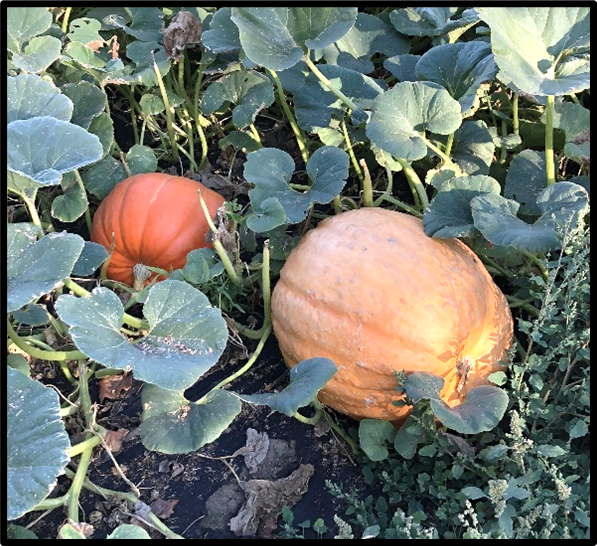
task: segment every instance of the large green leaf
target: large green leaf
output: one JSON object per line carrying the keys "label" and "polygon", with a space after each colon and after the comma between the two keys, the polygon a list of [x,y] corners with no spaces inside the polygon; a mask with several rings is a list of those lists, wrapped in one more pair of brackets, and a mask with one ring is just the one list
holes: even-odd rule
{"label": "large green leaf", "polygon": [[27,304],[52,291],[66,278],[70,275],[73,267],[83,249],[84,241],[80,236],[64,232],[47,234],[37,242],[31,241],[29,229],[24,231],[20,224],[8,224],[7,285],[7,312],[14,311]]}
{"label": "large green leaf", "polygon": [[27,74],[23,73],[15,77],[7,76],[7,107],[6,116],[8,125],[13,121],[39,117],[47,116],[69,122],[73,112],[73,103],[69,98],[62,94],[54,84],[43,79],[35,74]]}
{"label": "large green leaf", "polygon": [[459,101],[464,115],[473,107],[477,92],[481,84],[494,79],[498,72],[498,68],[494,60],[490,45],[484,42],[472,41],[440,45],[432,48],[425,53],[416,64],[416,73],[419,80],[435,82],[448,90],[451,97]]}
{"label": "large green leaf", "polygon": [[209,23],[209,28],[203,31],[201,38],[204,46],[211,51],[218,53],[230,52],[239,50],[241,46],[238,28],[231,20],[231,7],[220,7],[213,15]]}
{"label": "large green leaf", "polygon": [[88,191],[100,199],[104,199],[116,184],[127,177],[127,173],[122,163],[111,156],[107,155],[97,163],[81,174],[85,186]]}
{"label": "large green leaf", "polygon": [[443,386],[444,382],[443,378],[424,372],[414,372],[409,374],[404,384],[404,388],[408,397],[416,402],[422,399],[428,399],[435,416],[448,428],[463,434],[475,434],[491,430],[497,426],[504,414],[508,404],[508,396],[504,390],[494,386],[478,386],[469,390],[465,399],[458,406],[450,407],[441,399],[439,392]]}
{"label": "large green leaf", "polygon": [[309,404],[313,401],[319,392],[337,371],[337,367],[331,359],[318,357],[301,361],[290,370],[290,384],[280,392],[249,395],[238,395],[243,400],[254,404],[267,405],[273,409],[292,417],[300,408]]}
{"label": "large green leaf", "polygon": [[516,202],[494,194],[486,194],[475,197],[471,200],[471,208],[475,226],[492,244],[508,246],[531,253],[543,253],[561,246],[561,234],[558,230],[564,230],[568,222],[574,223],[577,216],[588,208],[588,194],[582,186],[568,182],[559,182],[546,188],[539,193],[536,202],[542,214],[533,225],[523,221],[517,215],[520,205]]}
{"label": "large green leaf", "polygon": [[99,160],[103,154],[103,150],[99,138],[79,126],[51,117],[46,116],[14,121],[7,126],[7,138],[8,166],[9,170],[45,185],[55,185],[60,183],[63,174],[74,170]]}
{"label": "large green leaf", "polygon": [[395,55],[407,53],[409,49],[409,42],[391,26],[382,21],[379,17],[362,12],[357,15],[355,24],[342,38],[322,49],[323,56],[328,63],[333,64],[365,74],[373,72],[375,67],[371,60],[372,56],[378,53],[389,57]]}
{"label": "large green leaf", "polygon": [[501,77],[506,83],[511,82],[521,91],[534,95],[564,95],[581,91],[590,86],[590,68],[588,56],[590,41],[590,26],[589,7],[479,7],[478,11],[481,19],[487,23],[491,30],[491,42],[496,61],[502,73]]}
{"label": "large green leaf", "polygon": [[434,84],[426,82],[402,82],[397,84],[390,90],[379,95],[373,102],[372,115],[367,127],[367,135],[375,145],[394,156],[411,161],[423,158],[427,153],[427,147],[420,134],[428,131],[439,134],[450,134],[458,129],[462,121],[460,104],[449,95],[448,91]]}
{"label": "large green leaf", "polygon": [[358,435],[359,433],[359,442],[361,447],[370,460],[375,461],[381,461],[386,459],[389,454],[386,444],[393,443],[396,436],[396,429],[390,422],[373,419],[363,419],[359,424]]}
{"label": "large green leaf", "polygon": [[164,13],[157,7],[130,7],[128,10],[130,14],[130,20],[121,17],[117,15],[110,17],[110,23],[120,28],[138,40],[148,42],[161,40],[164,26],[163,21]]}
{"label": "large green leaf", "polygon": [[49,29],[52,23],[52,15],[47,7],[7,7],[6,11],[7,45],[7,49],[15,53],[19,53],[24,45],[32,38],[43,33]]}
{"label": "large green leaf", "polygon": [[[488,174],[493,160],[495,149],[495,145],[490,131],[485,122],[479,120],[475,121],[465,121],[454,134],[450,157],[460,168],[464,174],[472,175],[479,174]],[[447,137],[439,137],[438,140],[442,142],[447,142]]]}
{"label": "large green leaf", "polygon": [[454,7],[408,7],[404,8],[398,8],[390,12],[390,20],[395,27],[400,33],[412,36],[439,36],[456,27],[459,23],[456,21],[450,21],[450,18],[456,14],[458,8]]}
{"label": "large green leaf", "polygon": [[59,39],[52,36],[38,36],[31,39],[24,48],[21,54],[13,53],[12,64],[27,72],[37,73],[47,69],[53,62],[59,58],[62,43]]}
{"label": "large green leaf", "polygon": [[60,403],[57,393],[52,389],[32,380],[21,372],[8,367],[6,378],[7,412],[6,416],[7,494],[7,519],[12,520],[21,516],[33,508],[51,492],[69,460],[67,453],[70,443],[59,413]]}
{"label": "large green leaf", "polygon": [[79,81],[81,82],[67,84],[61,87],[61,92],[65,95],[70,98],[74,106],[74,111],[70,122],[89,130],[90,123],[105,110],[107,99],[106,93],[97,86],[87,81]]}
{"label": "large green leaf", "polygon": [[[244,169],[244,178],[256,186],[249,191],[249,196],[254,210],[261,211],[263,202],[269,198],[276,198],[284,209],[287,223],[298,223],[306,217],[308,210],[313,203],[328,203],[342,190],[348,176],[348,155],[342,150],[327,145],[316,150],[308,161],[306,169],[312,184],[310,188],[304,192],[297,191],[288,185],[294,171],[294,162],[291,156],[285,152],[276,148],[264,148],[248,154]],[[272,205],[270,201],[267,206],[271,210]]]}
{"label": "large green leaf", "polygon": [[445,182],[425,212],[423,218],[423,222],[425,233],[430,236],[447,238],[473,236],[479,232],[474,224],[470,202],[473,197],[487,193],[500,194],[501,188],[500,184],[494,178],[484,175],[477,175],[453,178]]}
{"label": "large green leaf", "polygon": [[80,42],[86,45],[96,42],[103,44],[104,40],[102,36],[99,33],[102,27],[101,22],[95,19],[86,17],[81,17],[71,21],[69,25],[69,31],[67,35],[68,42]]}
{"label": "large green leaf", "polygon": [[73,275],[83,277],[92,275],[102,264],[108,256],[108,252],[103,245],[89,241],[85,241],[83,249],[73,268],[72,273]]}
{"label": "large green leaf", "polygon": [[253,124],[258,113],[272,104],[274,100],[274,96],[271,81],[265,76],[254,71],[240,70],[227,75],[210,85],[206,90],[202,99],[202,109],[204,114],[208,115],[213,113],[226,103],[231,103],[237,106],[233,109],[232,118],[233,124],[238,128],[243,128]]}
{"label": "large green leaf", "polygon": [[52,202],[51,211],[52,216],[63,222],[69,223],[74,221],[82,215],[87,210],[88,206],[86,190],[73,180],[74,176],[68,175],[64,177],[61,184],[63,191],[62,195],[57,195]]}
{"label": "large green leaf", "polygon": [[239,27],[239,35],[243,50],[251,61],[259,65],[276,70],[289,68],[298,62],[306,53],[308,49],[321,49],[335,42],[347,33],[354,24],[357,16],[357,7],[343,7],[269,7],[253,8],[233,7],[231,19]]}
{"label": "large green leaf", "polygon": [[[317,132],[322,129],[328,128],[333,120],[342,121],[346,115],[347,106],[326,87],[321,84],[319,80],[313,73],[306,78],[304,85],[298,89],[294,95],[294,102],[295,112],[299,126],[309,132]],[[320,70],[336,88],[340,90],[353,101],[359,109],[371,109],[372,101],[385,90],[377,81],[356,71],[333,65],[321,65]]]}
{"label": "large green leaf", "polygon": [[507,408],[509,399],[505,391],[498,387],[488,385],[475,387],[469,391],[464,402],[458,406],[450,408],[442,399],[430,399],[431,407],[435,415],[443,425],[462,434],[476,434],[494,429],[500,422]]}
{"label": "large green leaf", "polygon": [[235,394],[222,390],[217,390],[209,394],[206,399],[199,402],[190,402],[184,398],[180,392],[169,391],[153,385],[144,385],[142,393],[143,411],[141,424],[139,430],[142,442],[147,449],[167,454],[180,454],[195,451],[217,439],[241,411],[241,403]]}
{"label": "large green leaf", "polygon": [[521,152],[512,159],[506,178],[504,190],[504,197],[517,201],[520,205],[519,213],[529,216],[539,216],[541,212],[537,205],[536,200],[539,193],[545,189],[547,177],[544,152],[529,149]]}
{"label": "large green leaf", "polygon": [[228,331],[221,313],[210,305],[209,301],[203,293],[184,282],[176,280],[165,280],[152,287],[149,291],[143,311],[150,325],[147,335],[135,344],[130,343],[120,332],[124,311],[121,301],[115,293],[105,288],[96,288],[87,299],[63,294],[57,301],[56,308],[62,320],[70,325],[70,335],[79,349],[91,358],[108,367],[131,369],[136,378],[156,385],[162,388],[179,391],[189,387],[216,362],[226,346]]}
{"label": "large green leaf", "polygon": [[406,81],[417,81],[418,79],[416,73],[416,66],[422,55],[407,54],[393,56],[385,60],[383,64],[384,68],[388,70],[393,75],[401,82]]}

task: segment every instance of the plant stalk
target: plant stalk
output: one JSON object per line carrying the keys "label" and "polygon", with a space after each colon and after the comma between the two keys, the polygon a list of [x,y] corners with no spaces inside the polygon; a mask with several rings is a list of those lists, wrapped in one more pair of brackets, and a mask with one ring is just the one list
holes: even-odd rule
{"label": "plant stalk", "polygon": [[545,159],[546,163],[547,185],[551,185],[555,183],[555,167],[553,141],[553,122],[555,101],[555,97],[552,95],[547,95],[547,102],[545,114],[546,114],[545,135]]}

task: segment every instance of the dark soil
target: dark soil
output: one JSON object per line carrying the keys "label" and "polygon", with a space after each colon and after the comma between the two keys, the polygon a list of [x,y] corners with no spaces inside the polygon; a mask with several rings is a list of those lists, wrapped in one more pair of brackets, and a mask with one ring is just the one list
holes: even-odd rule
{"label": "dark soil", "polygon": [[[347,507],[344,502],[333,497],[326,485],[326,481],[345,485],[351,490],[367,490],[360,468],[355,462],[348,446],[325,427],[308,425],[263,406],[244,404],[242,412],[220,438],[196,452],[178,455],[166,455],[145,449],[137,432],[142,409],[140,398],[142,382],[133,381],[132,385],[119,400],[104,400],[98,413],[98,422],[107,429],[128,431],[120,450],[112,454],[127,479],[138,487],[142,498],[171,530],[187,538],[278,538],[280,534],[281,510],[284,503],[292,506],[295,524],[322,518],[330,529],[322,538],[334,538],[333,515],[342,515]],[[246,536],[238,536],[230,529],[230,520],[236,516],[249,496],[239,485],[258,480],[277,481],[294,474],[309,480],[302,490],[291,483],[286,497],[276,507],[260,509],[257,500],[252,523],[255,532]],[[93,524],[92,538],[104,539],[120,523],[134,523],[145,527],[153,538],[164,538],[160,533],[143,525],[135,515],[134,507],[112,498],[107,500],[85,489],[81,497],[81,520]],[[231,386],[234,390],[247,393],[281,390],[288,382],[288,373],[272,335],[258,361],[251,370]],[[94,484],[113,490],[130,491],[129,486],[119,476],[111,459],[102,448],[96,448],[87,476]],[[264,460],[249,469],[242,454],[229,458],[246,443],[249,429],[268,436],[269,446]],[[196,399],[222,377],[230,373],[228,357],[234,353],[228,350],[214,369],[186,393],[189,399]],[[60,526],[66,521],[66,512],[58,508],[29,528],[41,539],[55,539]],[[33,512],[14,522],[19,525],[29,525],[41,516],[39,512]],[[64,494],[71,481],[63,477],[51,496]],[[354,422],[334,413],[345,431],[354,426]],[[92,382],[92,393],[97,397],[97,385]],[[302,412],[307,416],[310,410],[303,407]]]}

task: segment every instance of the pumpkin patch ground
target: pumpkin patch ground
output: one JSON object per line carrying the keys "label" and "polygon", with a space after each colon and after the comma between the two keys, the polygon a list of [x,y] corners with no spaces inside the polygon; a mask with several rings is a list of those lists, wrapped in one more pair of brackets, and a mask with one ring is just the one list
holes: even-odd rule
{"label": "pumpkin patch ground", "polygon": [[587,539],[590,535],[590,7],[524,7],[39,7],[2,3],[7,25],[7,503],[6,539]]}

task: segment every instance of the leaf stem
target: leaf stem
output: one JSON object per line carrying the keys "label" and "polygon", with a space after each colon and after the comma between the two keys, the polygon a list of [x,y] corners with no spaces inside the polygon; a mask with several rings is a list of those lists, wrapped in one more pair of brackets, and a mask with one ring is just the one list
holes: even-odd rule
{"label": "leaf stem", "polygon": [[410,184],[415,188],[421,203],[421,212],[425,211],[429,205],[429,201],[424,187],[422,182],[419,177],[414,170],[409,162],[400,158],[396,158],[402,167],[405,175]]}
{"label": "leaf stem", "polygon": [[[91,214],[89,208],[89,204],[85,210],[84,215],[85,213],[85,219],[89,234],[91,233],[92,227],[92,221]],[[77,183],[82,190],[87,195],[86,189],[81,176],[78,169],[74,169],[74,175]]]}
{"label": "leaf stem", "polygon": [[249,125],[249,127],[251,133],[254,137],[255,139],[258,143],[260,147],[263,147],[263,145],[259,134],[254,124]]}
{"label": "leaf stem", "polygon": [[[349,136],[345,119],[343,119],[341,123],[342,130],[344,139],[346,144],[346,148],[352,163],[355,171],[362,185],[364,186],[365,181],[363,173],[355,156]],[[363,192],[365,189],[363,186]]]}
{"label": "leaf stem", "polygon": [[310,59],[310,51],[307,51],[307,53],[302,59],[318,79],[338,98],[351,110],[357,110],[358,108],[351,99],[350,99],[334,86],[331,82],[317,67]]}
{"label": "leaf stem", "polygon": [[553,142],[553,123],[555,100],[555,98],[552,94],[547,96],[545,131],[545,159],[546,163],[547,185],[551,185],[555,183],[555,168]]}
{"label": "leaf stem", "polygon": [[512,115],[513,117],[512,121],[513,125],[513,132],[515,135],[519,135],[519,94],[514,91],[512,98]]}
{"label": "leaf stem", "polygon": [[7,320],[7,332],[8,336],[15,344],[18,347],[33,357],[38,359],[52,361],[62,361],[84,359],[88,358],[85,354],[77,350],[71,351],[47,351],[36,348],[32,346],[21,338],[20,338],[9,320]]}
{"label": "leaf stem", "polygon": [[235,285],[239,285],[241,281],[233,264],[226,250],[223,246],[218,237],[217,229],[212,219],[206,203],[199,189],[198,191],[200,204],[206,220],[213,235],[212,242],[214,249],[218,255],[229,277]]}
{"label": "leaf stem", "polygon": [[295,119],[293,114],[286,101],[283,88],[276,72],[272,69],[267,69],[275,84],[279,102],[288,120],[295,135],[299,149],[301,153],[305,165],[307,164],[309,157],[305,138]]}
{"label": "leaf stem", "polygon": [[26,193],[21,195],[28,209],[32,222],[38,230],[40,235],[43,236],[44,232],[42,225],[41,220],[37,211],[35,203],[35,199],[37,192],[37,188],[31,196]]}
{"label": "leaf stem", "polygon": [[165,111],[168,135],[170,140],[170,148],[172,152],[172,156],[175,162],[179,162],[179,154],[174,135],[173,124],[173,118],[170,104],[161,74],[154,56],[152,52],[153,66],[157,80],[165,107]]}
{"label": "leaf stem", "polygon": [[363,169],[364,173],[364,177],[362,181],[363,190],[362,193],[363,205],[366,207],[374,207],[373,196],[373,189],[372,185],[371,176],[365,159],[361,158],[359,162]]}

